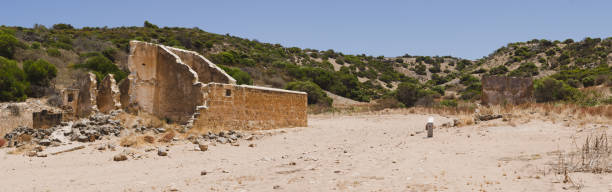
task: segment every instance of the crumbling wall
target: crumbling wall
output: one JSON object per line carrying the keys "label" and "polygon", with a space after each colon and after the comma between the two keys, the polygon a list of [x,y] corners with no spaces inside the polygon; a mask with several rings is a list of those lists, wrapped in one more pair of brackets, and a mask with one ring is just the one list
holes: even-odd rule
{"label": "crumbling wall", "polygon": [[118,85],[120,93],[120,102],[121,106],[123,109],[127,109],[129,105],[129,94],[130,96],[129,89],[129,82],[130,82],[129,78],[124,78],[124,79],[120,81]]}
{"label": "crumbling wall", "polygon": [[44,129],[55,126],[60,124],[62,120],[62,113],[54,113],[50,112],[47,110],[43,110],[40,112],[35,112],[32,114],[33,120],[33,128]]}
{"label": "crumbling wall", "polygon": [[120,97],[120,92],[113,75],[109,73],[100,83],[97,93],[97,106],[100,112],[107,113],[113,110],[121,108]]}
{"label": "crumbling wall", "polygon": [[175,54],[186,64],[197,73],[199,82],[206,83],[216,82],[217,83],[236,84],[236,80],[226,73],[220,68],[202,56],[197,53],[192,51],[188,51],[171,47],[165,47],[171,51]]}
{"label": "crumbling wall", "polygon": [[129,76],[130,81],[129,86],[130,97],[129,101],[130,105],[138,107],[136,110],[152,114],[158,117],[166,119],[174,122],[183,123],[187,121],[195,111],[196,106],[202,105],[202,93],[201,91],[202,83],[198,82],[198,78],[196,73],[176,55],[163,46],[137,41],[130,41],[130,55],[128,59],[128,67],[131,72]]}
{"label": "crumbling wall", "polygon": [[206,105],[200,109],[199,113],[194,122],[194,128],[203,129],[236,129],[245,130],[268,129],[283,127],[288,127],[307,126],[307,94],[303,92],[290,91],[286,90],[252,86],[212,83],[203,87],[205,100]]}
{"label": "crumbling wall", "polygon": [[87,117],[99,110],[98,109],[96,103],[97,89],[96,91],[97,83],[96,76],[92,73],[87,73],[87,74],[78,78],[77,87],[79,91],[76,111],[75,112],[78,117]]}
{"label": "crumbling wall", "polygon": [[481,100],[483,104],[488,105],[513,104],[519,104],[529,102],[533,102],[534,99],[533,94],[533,82],[532,78],[526,77],[517,77],[495,76],[483,76],[481,82],[482,80],[482,95]]}
{"label": "crumbling wall", "polygon": [[73,117],[76,115],[76,111],[78,107],[78,105],[79,89],[66,88],[61,90],[62,104],[61,108],[65,111],[66,115],[66,116]]}

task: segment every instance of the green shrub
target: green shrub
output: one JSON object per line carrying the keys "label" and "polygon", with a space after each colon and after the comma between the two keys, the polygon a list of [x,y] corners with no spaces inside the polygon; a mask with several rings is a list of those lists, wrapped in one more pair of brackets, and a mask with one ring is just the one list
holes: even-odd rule
{"label": "green shrub", "polygon": [[0,101],[6,102],[7,101],[23,101],[27,98],[26,91],[28,89],[29,85],[26,79],[26,74],[20,69],[15,61],[7,59],[1,56],[0,57]]}
{"label": "green shrub", "polygon": [[418,103],[424,105],[429,105],[433,102],[433,97],[439,97],[439,93],[435,91],[425,89],[417,83],[411,82],[403,82],[399,84],[395,94],[398,101],[399,101],[408,107],[414,106]]}
{"label": "green shrub", "polygon": [[344,65],[345,61],[344,63],[344,59],[340,58],[339,58],[335,60],[337,64],[342,65]]}
{"label": "green shrub", "polygon": [[231,76],[235,79],[237,84],[241,85],[242,84],[252,85],[253,83],[251,76],[247,73],[238,68],[220,65],[220,66],[227,74]]}
{"label": "green shrub", "polygon": [[436,92],[440,94],[441,95],[445,95],[445,88],[442,86],[435,86],[431,88],[431,90]]}
{"label": "green shrub", "polygon": [[327,96],[327,94],[316,84],[312,82],[308,81],[293,81],[295,82],[290,82],[286,85],[285,89],[291,90],[302,91],[307,93],[308,95],[308,104],[318,104],[327,106],[331,106],[333,100]]}
{"label": "green shrub", "polygon": [[422,75],[426,75],[426,66],[423,64],[417,64],[419,65],[415,66],[414,70],[417,74]]}
{"label": "green shrub", "polygon": [[73,29],[75,28],[71,25],[70,24],[58,23],[59,24],[54,24],[52,27],[52,29],[57,30],[62,30]]}
{"label": "green shrub", "polygon": [[584,77],[582,80],[582,83],[584,87],[586,87],[593,86],[595,83],[595,78],[592,76],[586,76],[588,77]]}
{"label": "green shrub", "polygon": [[456,69],[459,70],[463,70],[463,69],[472,65],[472,62],[468,60],[462,59],[464,60],[459,61],[457,64],[457,65]]}
{"label": "green shrub", "polygon": [[19,47],[20,43],[14,35],[2,30],[0,30],[0,56],[10,59],[12,59],[16,48]]}
{"label": "green shrub", "polygon": [[519,67],[508,74],[509,76],[520,77],[530,77],[538,75],[539,73],[538,67],[533,63],[529,62],[528,62],[520,65]]}
{"label": "green shrub", "polygon": [[554,79],[549,77],[544,77],[546,78],[535,80],[534,83],[534,95],[537,102],[546,102],[563,100],[568,101],[572,101],[576,100],[576,99],[579,94],[579,90],[567,84],[562,81]]}
{"label": "green shrub", "polygon": [[102,55],[103,55],[109,59],[110,60],[114,62],[116,60],[115,56],[116,57],[117,50],[113,48],[109,48],[107,49],[106,49],[102,51]]}
{"label": "green shrub", "polygon": [[507,67],[503,65],[499,65],[501,66],[494,67],[490,69],[489,74],[492,75],[503,75],[507,73],[509,71]]}
{"label": "green shrub", "polygon": [[49,86],[51,80],[56,77],[57,73],[57,69],[56,69],[55,65],[51,64],[44,60],[40,59],[35,61],[30,60],[26,60],[23,64],[23,69],[27,76],[27,78],[31,85],[45,86]]}
{"label": "green shrub", "polygon": [[449,100],[444,100],[440,101],[440,105],[447,107],[457,107],[458,105],[457,101],[453,99]]}
{"label": "green shrub", "polygon": [[57,57],[61,56],[61,52],[56,48],[47,48],[47,53],[48,55],[53,57]]}
{"label": "green shrub", "polygon": [[482,87],[481,83],[479,79],[471,75],[465,75],[461,76],[460,81],[460,83],[466,86],[466,88],[460,91],[461,96],[460,97],[461,99],[466,100],[475,100],[480,99],[481,91]]}
{"label": "green shrub", "polygon": [[30,48],[35,49],[39,49],[41,45],[41,44],[37,42],[33,42],[30,47]]}
{"label": "green shrub", "polygon": [[105,57],[101,55],[95,55],[97,56],[89,57],[85,62],[85,63],[74,65],[75,68],[83,68],[91,70],[94,74],[96,74],[98,81],[100,81],[108,74],[113,74],[115,78],[116,81],[118,82],[124,78],[128,75],[127,72],[120,70],[112,61]]}
{"label": "green shrub", "polygon": [[472,72],[472,74],[477,74],[486,73],[487,71],[487,70],[483,68],[480,68]]}
{"label": "green shrub", "polygon": [[414,106],[415,102],[419,99],[419,93],[421,92],[421,88],[416,84],[415,83],[403,82],[398,85],[397,92],[397,100],[403,103],[405,106],[409,107]]}
{"label": "green shrub", "polygon": [[145,20],[144,25],[145,29],[146,28],[158,29],[158,26],[153,24],[148,21]]}
{"label": "green shrub", "polygon": [[440,64],[436,63],[434,63],[428,70],[432,73],[439,73],[441,71],[440,66]]}

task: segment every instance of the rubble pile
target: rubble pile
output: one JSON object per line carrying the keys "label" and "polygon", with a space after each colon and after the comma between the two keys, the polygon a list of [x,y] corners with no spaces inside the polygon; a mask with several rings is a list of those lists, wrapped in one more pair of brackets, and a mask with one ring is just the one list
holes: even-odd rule
{"label": "rubble pile", "polygon": [[212,142],[216,142],[222,144],[231,143],[235,143],[240,139],[251,140],[253,135],[249,135],[245,134],[232,130],[229,131],[221,131],[216,134],[211,132],[202,135],[202,139],[206,141]]}
{"label": "rubble pile", "polygon": [[10,147],[18,147],[27,143],[34,143],[45,146],[51,145],[55,146],[72,141],[87,142],[91,142],[100,139],[104,136],[111,135],[118,136],[123,128],[119,120],[112,119],[121,111],[115,111],[110,114],[106,114],[98,113],[91,116],[87,119],[80,119],[73,122],[63,122],[59,125],[45,129],[37,129],[29,127],[21,126],[6,134],[4,137],[8,142]]}

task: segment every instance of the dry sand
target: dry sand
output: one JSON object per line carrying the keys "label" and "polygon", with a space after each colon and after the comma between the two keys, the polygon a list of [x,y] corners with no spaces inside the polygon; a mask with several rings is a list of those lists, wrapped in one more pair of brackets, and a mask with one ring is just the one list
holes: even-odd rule
{"label": "dry sand", "polygon": [[[184,142],[174,142],[167,157],[157,156],[155,151],[144,153],[144,148],[134,149],[145,155],[142,159],[113,162],[112,157],[124,149],[120,147],[115,151],[97,151],[95,146],[109,141],[99,141],[80,150],[42,158],[6,154],[10,149],[0,149],[0,191],[231,191],[460,191],[563,191],[563,187],[574,191],[572,184],[560,182],[563,178],[550,172],[545,173],[558,158],[558,149],[567,151],[576,149],[574,140],[580,144],[590,132],[602,130],[601,125],[587,125],[579,128],[533,120],[528,123],[514,126],[505,125],[501,120],[494,120],[501,126],[488,126],[480,125],[436,129],[434,138],[426,138],[424,133],[412,134],[423,130],[428,115],[396,115],[319,116],[309,116],[309,127],[278,130],[273,134],[254,141],[240,141],[240,146],[221,145],[211,146],[207,152],[193,151],[194,145]],[[572,180],[583,186],[580,191],[612,191],[612,176],[608,174],[570,173]],[[435,116],[437,125],[451,120],[439,116]],[[200,175],[205,170],[208,174]],[[251,143],[257,146],[248,147]]]}

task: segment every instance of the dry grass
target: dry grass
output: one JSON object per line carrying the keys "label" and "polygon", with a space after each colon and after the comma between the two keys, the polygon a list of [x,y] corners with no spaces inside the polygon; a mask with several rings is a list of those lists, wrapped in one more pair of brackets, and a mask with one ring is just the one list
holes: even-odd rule
{"label": "dry grass", "polygon": [[16,155],[20,154],[24,154],[25,152],[33,150],[35,147],[35,145],[31,144],[28,144],[24,145],[14,149],[15,150],[8,151],[7,154]]}
{"label": "dry grass", "polygon": [[511,126],[527,123],[535,119],[538,119],[555,123],[562,123],[567,126],[574,126],[592,124],[612,124],[612,105],[603,105],[591,107],[565,103],[529,103],[517,105],[507,105],[479,106],[469,103],[459,103],[459,107],[414,107],[408,108],[386,109],[374,111],[370,110],[359,111],[343,110],[334,111],[319,115],[374,115],[397,114],[435,114],[453,117],[459,121],[459,126],[468,126],[476,123],[474,119],[475,114],[488,115],[494,115],[498,114],[503,116],[502,121]]}
{"label": "dry grass", "polygon": [[572,152],[565,154],[561,153],[556,166],[553,166],[553,170],[558,174],[564,174],[565,176],[564,182],[571,181],[567,173],[576,172],[586,172],[599,174],[604,173],[612,173],[612,146],[608,141],[607,133],[603,132],[603,133],[596,135],[595,134],[588,136],[582,146]]}
{"label": "dry grass", "polygon": [[153,136],[149,135],[130,134],[130,135],[122,137],[119,141],[119,145],[125,147],[134,147],[136,148],[144,146],[149,146],[155,144],[155,139]]}
{"label": "dry grass", "polygon": [[166,133],[159,139],[157,140],[160,142],[167,143],[172,141],[173,139],[176,135],[177,134],[173,131],[171,131]]}

